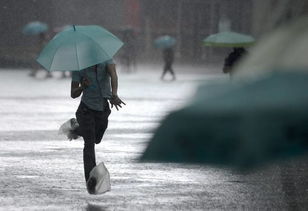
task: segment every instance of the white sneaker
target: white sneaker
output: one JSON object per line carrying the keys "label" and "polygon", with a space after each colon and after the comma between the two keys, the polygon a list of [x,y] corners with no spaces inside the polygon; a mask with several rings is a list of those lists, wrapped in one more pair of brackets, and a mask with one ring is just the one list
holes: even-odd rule
{"label": "white sneaker", "polygon": [[90,194],[102,194],[111,190],[110,175],[108,170],[102,161],[100,164],[94,167],[91,171],[89,175],[89,178],[87,182],[87,189]]}

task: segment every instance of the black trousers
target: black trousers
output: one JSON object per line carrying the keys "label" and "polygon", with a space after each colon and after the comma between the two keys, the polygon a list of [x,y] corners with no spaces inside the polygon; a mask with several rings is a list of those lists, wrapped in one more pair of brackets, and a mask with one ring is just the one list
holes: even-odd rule
{"label": "black trousers", "polygon": [[174,78],[175,78],[175,74],[172,67],[172,62],[165,62],[162,75],[161,78],[165,78],[164,77],[167,72],[171,72],[170,73],[173,77]]}
{"label": "black trousers", "polygon": [[84,170],[85,180],[88,181],[90,171],[96,166],[95,149],[95,144],[99,144],[101,141],[108,125],[108,118],[111,112],[108,103],[106,99],[106,107],[104,111],[99,111],[93,110],[89,108],[82,102],[80,104],[76,112],[76,118],[79,124],[79,126],[75,131],[76,134],[83,137],[84,141],[83,158],[84,166]]}

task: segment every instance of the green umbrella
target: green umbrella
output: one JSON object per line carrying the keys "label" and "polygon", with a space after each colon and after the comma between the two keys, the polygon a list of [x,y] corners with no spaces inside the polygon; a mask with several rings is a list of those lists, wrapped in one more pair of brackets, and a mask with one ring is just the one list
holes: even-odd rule
{"label": "green umbrella", "polygon": [[245,84],[237,85],[233,84],[207,85],[202,86],[198,91],[193,102],[188,106],[172,113],[163,120],[147,147],[141,159],[147,161],[180,162],[211,164],[247,169],[278,159],[288,158],[308,152],[308,97],[307,93],[308,87],[308,74],[296,73],[276,73],[259,80]]}
{"label": "green umbrella", "polygon": [[203,45],[207,46],[218,47],[244,47],[251,46],[253,43],[254,45],[255,40],[252,36],[244,34],[241,34],[236,32],[226,31],[227,32],[222,32],[215,34],[210,35],[203,40]]}
{"label": "green umbrella", "polygon": [[176,39],[168,35],[163,35],[165,36],[161,36],[154,40],[154,43],[155,47],[164,49],[165,48],[169,48],[173,47],[176,43]]}
{"label": "green umbrella", "polygon": [[121,47],[123,44],[117,37],[102,27],[94,25],[90,25],[86,26],[72,26],[57,34],[55,36],[45,47],[41,52],[37,59],[38,62],[45,68],[50,71],[73,71],[80,70],[99,63],[104,62],[112,58]]}
{"label": "green umbrella", "polygon": [[41,33],[46,32],[48,29],[48,25],[45,23],[38,21],[34,21],[32,22],[31,22],[27,24],[23,27],[22,33],[26,35],[37,35]]}

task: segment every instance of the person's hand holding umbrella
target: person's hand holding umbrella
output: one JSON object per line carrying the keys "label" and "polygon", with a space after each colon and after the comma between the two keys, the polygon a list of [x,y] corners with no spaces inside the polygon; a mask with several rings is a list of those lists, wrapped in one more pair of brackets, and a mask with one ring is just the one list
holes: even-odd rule
{"label": "person's hand holding umbrella", "polygon": [[86,77],[84,77],[81,81],[80,86],[79,83],[73,82],[72,83],[71,96],[74,98],[80,96],[84,89],[88,88],[91,84],[91,81]]}
{"label": "person's hand holding umbrella", "polygon": [[85,77],[82,79],[81,86],[84,90],[85,89],[90,86],[91,82],[90,81],[87,77]]}

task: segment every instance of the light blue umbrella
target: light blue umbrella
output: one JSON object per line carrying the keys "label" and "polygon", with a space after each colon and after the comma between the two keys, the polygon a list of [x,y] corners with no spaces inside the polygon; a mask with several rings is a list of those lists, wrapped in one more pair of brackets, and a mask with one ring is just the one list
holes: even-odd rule
{"label": "light blue umbrella", "polygon": [[168,35],[164,35],[166,36],[157,37],[159,38],[155,39],[154,43],[155,47],[160,48],[168,48],[173,47],[176,43],[176,39]]}
{"label": "light blue umbrella", "polygon": [[27,24],[23,27],[23,31],[22,29],[23,34],[28,35],[36,35],[47,31],[48,29],[48,25],[39,21],[33,21],[35,22],[31,22]]}
{"label": "light blue umbrella", "polygon": [[222,32],[215,34],[210,35],[203,40],[203,45],[207,46],[218,47],[246,47],[250,46],[255,43],[255,39],[252,36],[235,32],[227,31],[223,32]]}
{"label": "light blue umbrella", "polygon": [[47,44],[38,57],[37,60],[44,68],[50,71],[74,71],[81,70],[90,66],[110,60],[122,46],[123,42],[110,32],[102,27],[96,25],[78,26],[72,26],[63,31],[56,34],[54,38]]}

